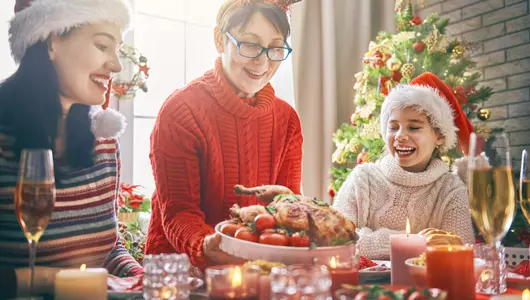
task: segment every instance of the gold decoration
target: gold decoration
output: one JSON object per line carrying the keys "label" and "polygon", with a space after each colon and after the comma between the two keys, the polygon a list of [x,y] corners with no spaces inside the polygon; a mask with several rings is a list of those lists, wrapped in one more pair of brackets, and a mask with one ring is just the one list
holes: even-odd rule
{"label": "gold decoration", "polygon": [[351,139],[349,145],[349,150],[353,153],[357,154],[358,153],[362,150],[361,147],[362,146],[353,139]]}
{"label": "gold decoration", "polygon": [[333,154],[332,157],[332,162],[334,163],[343,164],[347,161],[346,158],[346,153],[345,149],[347,145],[347,141],[345,140],[337,144],[337,148]]}
{"label": "gold decoration", "polygon": [[[400,12],[408,6],[406,5],[411,5],[412,0],[396,0],[395,3],[395,12]],[[425,0],[418,0],[417,2],[419,3],[421,8],[424,8],[425,6]]]}
{"label": "gold decoration", "polygon": [[445,53],[447,52],[448,40],[447,36],[439,32],[439,31],[436,26],[436,25],[433,24],[433,31],[423,40],[427,47],[428,53],[431,54],[435,52]]}
{"label": "gold decoration", "polygon": [[478,111],[477,116],[477,118],[482,121],[484,121],[488,120],[491,116],[491,110],[487,108],[482,108]]}
{"label": "gold decoration", "polygon": [[415,72],[415,68],[413,64],[409,63],[405,63],[401,68],[401,72],[403,76],[409,80],[414,76]]}
{"label": "gold decoration", "polygon": [[478,135],[479,135],[485,139],[486,140],[488,140],[492,132],[492,129],[485,123],[479,123],[473,125],[475,133]]}
{"label": "gold decoration", "polygon": [[402,63],[396,56],[392,56],[392,57],[388,59],[386,65],[389,70],[394,71],[398,71],[400,68],[402,64]]}
{"label": "gold decoration", "polygon": [[455,58],[461,58],[465,51],[465,49],[462,45],[458,45],[454,47],[452,51],[452,57]]}

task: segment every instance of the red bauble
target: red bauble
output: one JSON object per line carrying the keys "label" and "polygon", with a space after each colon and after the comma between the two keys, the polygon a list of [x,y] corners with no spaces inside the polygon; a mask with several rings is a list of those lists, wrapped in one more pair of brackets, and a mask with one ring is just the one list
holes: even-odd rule
{"label": "red bauble", "polygon": [[331,198],[334,198],[335,196],[335,192],[332,187],[331,184],[328,190],[328,193]]}
{"label": "red bauble", "polygon": [[460,105],[465,105],[469,103],[467,98],[465,90],[463,86],[459,85],[460,86],[457,86],[453,92],[456,98]]}
{"label": "red bauble", "polygon": [[379,83],[381,87],[385,86],[385,84],[390,78],[387,76],[383,76],[379,77]]}
{"label": "red bauble", "polygon": [[392,74],[392,80],[396,82],[400,82],[403,76],[402,75],[399,71],[394,71]]}
{"label": "red bauble", "polygon": [[383,58],[383,54],[378,50],[375,50],[373,56],[379,59],[382,59]]}
{"label": "red bauble", "polygon": [[425,48],[425,44],[421,41],[418,41],[413,44],[413,49],[418,53],[419,53],[423,52]]}
{"label": "red bauble", "polygon": [[411,24],[414,25],[420,25],[422,24],[422,20],[420,16],[414,16],[410,21]]}
{"label": "red bauble", "polygon": [[385,96],[388,95],[389,92],[386,86],[383,86],[381,89],[381,93],[385,95]]}
{"label": "red bauble", "polygon": [[368,153],[367,153],[363,151],[364,152],[359,153],[356,160],[357,164],[361,164],[367,162],[368,160]]}

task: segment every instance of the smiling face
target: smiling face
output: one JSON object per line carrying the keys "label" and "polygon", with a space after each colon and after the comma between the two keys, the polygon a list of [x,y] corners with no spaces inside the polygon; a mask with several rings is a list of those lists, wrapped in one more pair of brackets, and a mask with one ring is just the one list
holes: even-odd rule
{"label": "smiling face", "polygon": [[388,151],[401,167],[407,171],[412,172],[423,172],[427,167],[434,151],[435,147],[443,143],[443,137],[431,126],[427,117],[424,113],[418,111],[412,107],[408,107],[403,109],[396,109],[392,111],[387,124],[387,140],[386,142]]}
{"label": "smiling face", "polygon": [[[249,58],[241,56],[238,52],[237,46],[228,37],[228,36],[220,31],[216,31],[216,47],[222,58],[223,68],[225,75],[237,93],[244,97],[251,97],[265,86],[275,74],[281,63],[277,61],[271,61],[264,52],[259,56],[255,58]],[[281,32],[266,18],[260,13],[253,13],[245,27],[238,26],[228,31],[238,42],[249,42],[258,44],[264,47],[281,47],[285,46],[285,41]]]}
{"label": "smiling face", "polygon": [[108,87],[108,83],[113,74],[121,71],[121,66],[118,54],[118,49],[122,42],[121,31],[118,26],[110,23],[99,23],[101,24],[88,25],[75,29],[63,36],[54,35],[49,38],[49,55],[58,76],[60,87],[60,96],[63,107],[68,107],[72,104],[77,103],[89,105],[101,105],[105,100],[105,93]]}

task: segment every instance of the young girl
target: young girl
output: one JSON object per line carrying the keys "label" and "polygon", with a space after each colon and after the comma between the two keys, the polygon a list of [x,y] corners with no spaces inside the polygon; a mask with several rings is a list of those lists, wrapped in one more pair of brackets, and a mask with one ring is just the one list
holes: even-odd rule
{"label": "young girl", "polygon": [[14,196],[21,150],[28,148],[53,149],[56,192],[55,207],[49,224],[38,245],[36,255],[35,290],[38,294],[51,292],[55,273],[62,268],[78,268],[82,264],[92,267],[104,267],[115,276],[128,276],[141,274],[144,270],[128,253],[118,240],[116,211],[120,160],[117,140],[124,127],[123,116],[112,110],[101,110],[101,106],[107,99],[110,78],[121,70],[118,54],[123,35],[130,22],[130,9],[125,0],[18,0],[15,9],[16,13],[10,23],[10,42],[12,54],[19,66],[16,72],[0,84],[0,279],[0,298],[28,294],[28,245],[15,214]]}
{"label": "young girl", "polygon": [[387,153],[377,162],[358,165],[351,173],[337,195],[333,206],[356,224],[360,238],[358,242],[360,254],[372,259],[389,259],[390,251],[390,235],[404,232],[407,220],[411,223],[411,233],[416,233],[426,228],[432,227],[452,232],[460,236],[464,243],[473,243],[474,239],[471,218],[469,213],[467,188],[461,178],[449,172],[449,167],[438,156],[455,147],[458,138],[463,151],[467,153],[469,137],[472,128],[450,89],[441,80],[431,73],[424,73],[407,85],[401,85],[392,90],[383,103],[381,114],[381,134],[387,145]]}

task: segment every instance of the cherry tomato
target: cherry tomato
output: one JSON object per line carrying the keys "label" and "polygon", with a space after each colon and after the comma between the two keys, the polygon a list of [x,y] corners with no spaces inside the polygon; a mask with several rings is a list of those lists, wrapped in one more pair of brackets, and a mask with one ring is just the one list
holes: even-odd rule
{"label": "cherry tomato", "polygon": [[281,232],[271,231],[264,231],[259,237],[259,243],[271,245],[282,246],[288,246],[289,242],[289,238],[288,238],[287,234]]}
{"label": "cherry tomato", "polygon": [[366,292],[362,291],[356,294],[356,296],[352,299],[355,300],[367,300],[369,296],[370,295]]}
{"label": "cherry tomato", "polygon": [[259,236],[249,228],[247,227],[240,227],[235,233],[235,238],[244,240],[252,242],[258,242]]}
{"label": "cherry tomato", "polygon": [[309,238],[306,234],[302,234],[299,232],[295,232],[289,239],[289,246],[298,247],[309,247],[311,243],[310,239]]}
{"label": "cherry tomato", "polygon": [[244,226],[241,224],[229,223],[225,223],[227,224],[222,225],[220,229],[221,233],[228,235],[233,237],[238,229]]}
{"label": "cherry tomato", "polygon": [[262,232],[266,229],[272,229],[276,225],[276,221],[273,215],[266,213],[262,214],[260,214],[255,217],[254,220],[255,225],[258,232]]}
{"label": "cherry tomato", "polygon": [[406,299],[409,300],[427,300],[428,298],[428,297],[424,295],[419,291],[415,291]]}

